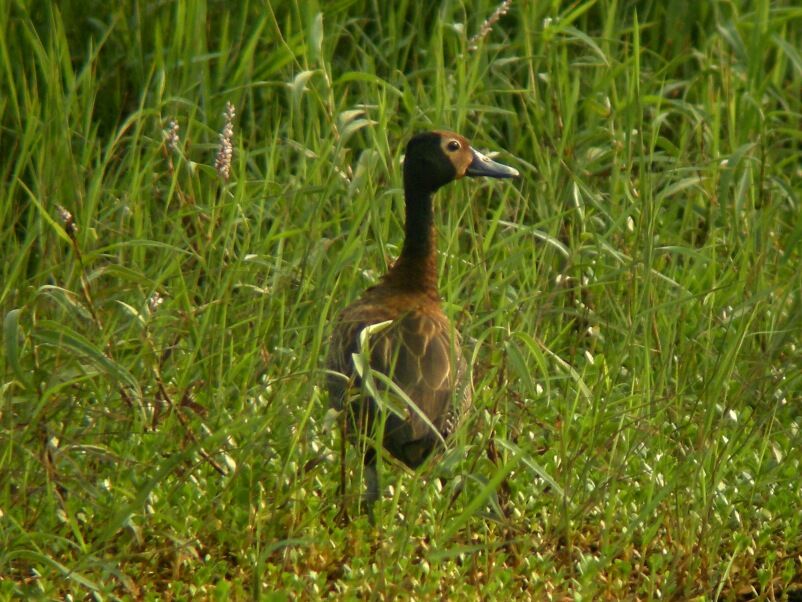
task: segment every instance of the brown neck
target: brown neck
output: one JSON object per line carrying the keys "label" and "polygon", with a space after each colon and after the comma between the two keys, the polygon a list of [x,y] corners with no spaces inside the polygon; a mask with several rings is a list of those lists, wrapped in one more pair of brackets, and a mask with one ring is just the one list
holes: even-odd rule
{"label": "brown neck", "polygon": [[406,189],[406,216],[404,245],[399,259],[387,274],[386,280],[403,288],[428,292],[437,295],[437,275],[436,234],[433,217],[432,193],[421,193]]}

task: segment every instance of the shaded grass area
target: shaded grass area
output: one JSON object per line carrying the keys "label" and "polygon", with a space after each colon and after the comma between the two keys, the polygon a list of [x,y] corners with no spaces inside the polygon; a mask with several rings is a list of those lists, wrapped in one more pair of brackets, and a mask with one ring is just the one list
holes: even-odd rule
{"label": "shaded grass area", "polygon": [[[497,4],[334,2],[123,4],[63,2],[59,6],[10,0],[0,6],[0,137],[3,353],[0,357],[0,592],[4,597],[213,598],[358,596],[468,599],[503,595],[548,599],[741,599],[801,596],[800,440],[802,388],[801,319],[802,9],[786,2],[520,2],[473,43]],[[339,444],[325,393],[322,366],[331,317],[383,272],[400,250],[403,210],[400,165],[404,142],[414,131],[444,127],[460,131],[524,174],[514,187],[475,181],[458,183],[438,195],[441,285],[447,311],[462,332],[476,390],[474,411],[445,454],[413,474],[384,459],[385,491],[374,531],[363,517],[344,529],[336,525]],[[226,102],[236,108],[232,177],[223,181],[214,167]],[[349,504],[359,503],[358,458],[350,451]]]}

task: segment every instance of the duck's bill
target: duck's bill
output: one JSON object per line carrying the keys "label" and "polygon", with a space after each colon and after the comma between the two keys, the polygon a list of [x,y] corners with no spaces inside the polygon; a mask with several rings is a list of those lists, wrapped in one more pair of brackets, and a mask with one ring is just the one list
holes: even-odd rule
{"label": "duck's bill", "polygon": [[473,159],[466,172],[466,176],[479,177],[510,178],[516,178],[520,176],[519,172],[513,168],[499,163],[471,148],[473,155]]}

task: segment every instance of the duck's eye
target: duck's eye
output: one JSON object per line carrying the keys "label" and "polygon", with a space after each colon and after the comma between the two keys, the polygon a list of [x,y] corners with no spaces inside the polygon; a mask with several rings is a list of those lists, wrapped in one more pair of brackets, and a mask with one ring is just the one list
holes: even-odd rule
{"label": "duck's eye", "polygon": [[461,147],[460,143],[456,140],[452,140],[447,143],[447,148],[450,152],[454,152],[458,151]]}

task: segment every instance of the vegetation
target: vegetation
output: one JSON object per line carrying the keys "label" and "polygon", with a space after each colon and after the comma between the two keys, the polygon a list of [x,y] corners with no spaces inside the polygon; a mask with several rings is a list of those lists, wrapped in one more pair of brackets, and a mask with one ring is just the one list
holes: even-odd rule
{"label": "vegetation", "polygon": [[[0,377],[0,598],[289,599],[297,597],[613,599],[799,599],[802,588],[802,409],[802,52],[802,7],[765,0],[516,2],[492,24],[496,2],[162,2],[0,1],[0,222],[2,347]],[[404,143],[413,132],[434,128],[456,129],[524,174],[517,183],[459,182],[438,195],[442,294],[465,342],[475,388],[475,409],[446,452],[413,474],[384,458],[384,492],[373,529],[364,516],[338,527],[339,441],[323,384],[322,363],[332,316],[383,272],[400,250],[403,214],[400,166]],[[360,463],[352,450],[347,504],[357,514]],[[233,162],[226,180],[219,136],[228,120]]]}

